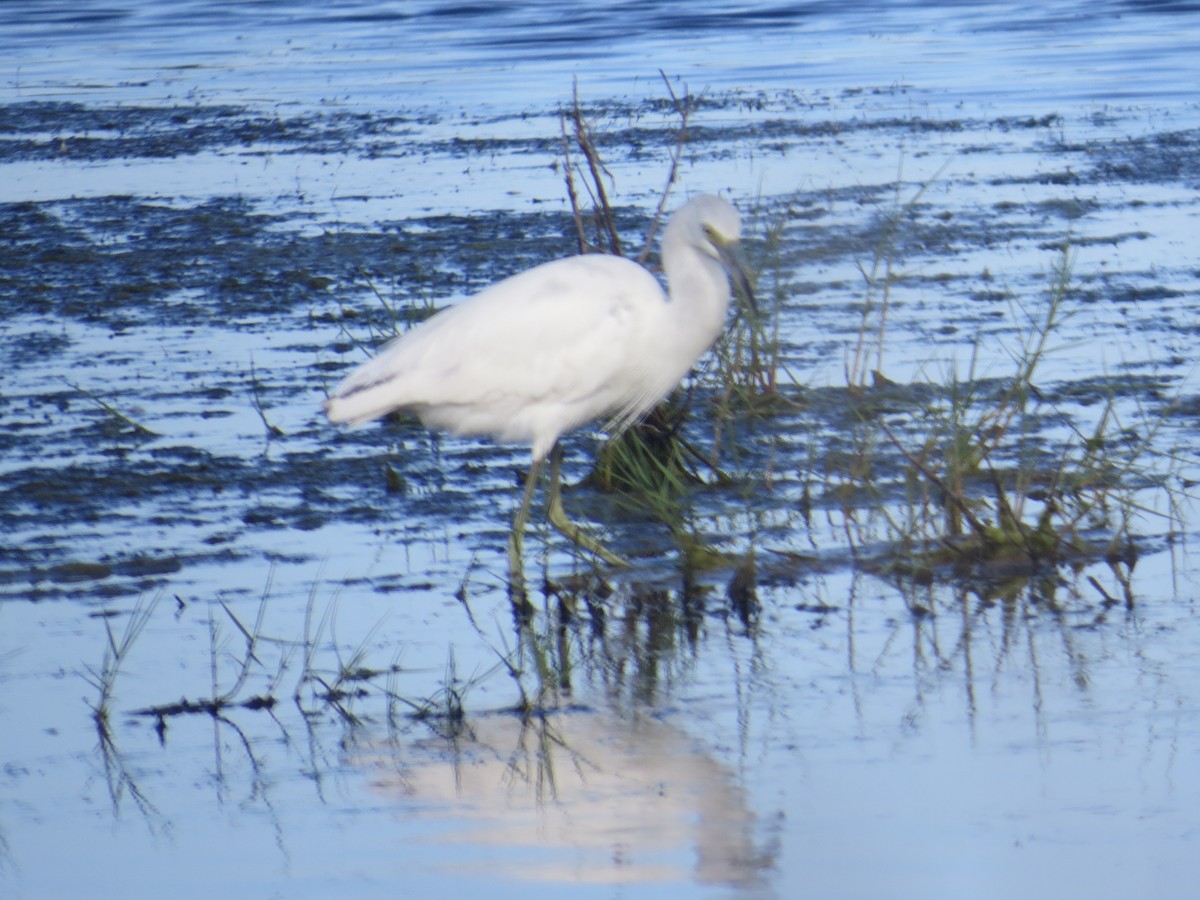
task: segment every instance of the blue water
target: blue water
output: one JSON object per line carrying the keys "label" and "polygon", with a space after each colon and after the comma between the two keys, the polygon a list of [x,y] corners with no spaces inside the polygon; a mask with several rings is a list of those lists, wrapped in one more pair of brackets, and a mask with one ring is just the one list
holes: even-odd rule
{"label": "blue water", "polygon": [[[0,356],[33,332],[45,348],[6,368],[2,390],[15,448],[0,473],[104,471],[180,448],[267,468],[282,458],[384,457],[394,440],[414,488],[401,498],[359,483],[327,487],[349,507],[380,506],[381,519],[255,527],[248,512],[302,507],[311,500],[291,485],[206,487],[181,511],[135,495],[103,514],[42,526],[33,502],[0,530],[10,550],[38,547],[47,562],[179,558],[138,597],[133,576],[79,585],[7,567],[0,589],[0,895],[8,896],[555,897],[833,897],[1192,896],[1200,803],[1200,644],[1186,522],[1175,547],[1157,539],[1131,575],[1134,608],[1100,606],[1101,593],[1122,598],[1121,571],[1098,563],[1037,593],[899,587],[857,571],[796,569],[759,592],[765,608],[759,631],[711,613],[693,640],[633,615],[604,637],[572,630],[575,690],[540,758],[512,716],[518,685],[496,661],[517,651],[502,582],[502,529],[519,449],[381,436],[378,448],[340,442],[317,418],[333,301],[221,318],[213,285],[163,301],[210,311],[181,327],[155,310],[114,324],[101,311],[58,318],[0,313]],[[1004,371],[1020,306],[977,302],[963,283],[1035,295],[1068,228],[1082,235],[1077,271],[1114,292],[1080,311],[1046,372],[1052,384],[1127,371],[1184,391],[1197,311],[1194,134],[1200,123],[1200,7],[1192,3],[761,3],[115,2],[0,2],[0,109],[50,101],[99,108],[219,108],[281,117],[366,112],[389,125],[333,151],[267,139],[163,154],[72,156],[73,140],[117,136],[51,124],[33,140],[63,152],[13,154],[0,163],[0,204],[42,204],[67,225],[83,219],[74,203],[128,197],[165,210],[236,197],[302,236],[363,228],[417,234],[445,214],[535,213],[566,208],[555,156],[559,111],[577,91],[605,125],[670,133],[664,82],[715,99],[697,112],[678,191],[724,190],[745,208],[825,203],[821,219],[794,227],[857,241],[894,179],[907,195],[934,178],[923,199],[952,236],[905,259],[884,370],[902,381],[968,355],[975,333],[989,334],[978,365]],[[291,695],[303,663],[283,648],[329,615],[315,664],[325,676],[362,647],[371,666],[397,665],[396,694],[434,698],[456,671],[477,738],[457,769],[435,729],[390,717],[380,691],[357,701],[358,722]],[[785,281],[790,364],[806,386],[839,383],[870,248],[843,254],[815,250]],[[282,672],[279,710],[173,718],[163,739],[134,710],[233,683],[243,654],[241,631],[269,595],[254,690]],[[109,639],[151,595],[161,599],[117,682],[111,748],[101,744],[87,707]],[[66,378],[151,424],[161,437],[145,448],[74,437],[94,407],[72,393],[60,408],[36,401]],[[664,152],[653,144],[610,161],[622,200],[647,205],[662,185]],[[1069,176],[1164,134],[1157,171],[1073,183]],[[266,441],[247,388],[253,363],[285,440]],[[655,595],[631,578],[607,602],[617,623],[626,609],[654,609]],[[136,248],[139,223],[110,222],[98,241]],[[773,542],[797,520],[782,500],[760,524]],[[793,470],[776,471],[776,498],[795,490],[809,461],[793,450]],[[526,646],[520,688],[535,687],[536,657]],[[803,444],[804,410],[781,420]],[[551,570],[566,570],[565,553],[547,551]],[[1147,514],[1155,539],[1174,526]],[[349,303],[373,302],[361,283]]]}
{"label": "blue water", "polygon": [[0,13],[4,98],[60,96],[139,100],[204,96],[274,104],[290,102],[433,108],[472,117],[492,107],[534,109],[561,102],[575,78],[588,94],[610,97],[652,91],[660,70],[699,89],[810,91],[912,84],[919,92],[1026,113],[1063,104],[1144,102],[1172,106],[1193,101],[1196,40],[1194,4],[1122,2],[992,3],[807,3],[679,4],[670,2],[489,4],[425,2],[360,3],[6,3]]}

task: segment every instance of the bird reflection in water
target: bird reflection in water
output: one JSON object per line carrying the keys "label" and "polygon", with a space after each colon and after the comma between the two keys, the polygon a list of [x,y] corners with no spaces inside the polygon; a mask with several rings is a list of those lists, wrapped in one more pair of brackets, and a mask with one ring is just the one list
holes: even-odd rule
{"label": "bird reflection in water", "polygon": [[[708,755],[697,742],[660,719],[645,715],[630,718],[597,710],[572,709],[527,717],[504,713],[475,717],[452,734],[396,745],[394,755],[375,753],[358,758],[359,764],[374,769],[373,788],[392,799],[406,817],[440,821],[433,840],[475,847],[474,860],[456,862],[455,868],[500,873],[515,880],[603,884],[692,883],[747,887],[761,884],[772,858],[755,847],[755,819],[732,772]],[[505,851],[507,861],[497,863],[497,850]]]}

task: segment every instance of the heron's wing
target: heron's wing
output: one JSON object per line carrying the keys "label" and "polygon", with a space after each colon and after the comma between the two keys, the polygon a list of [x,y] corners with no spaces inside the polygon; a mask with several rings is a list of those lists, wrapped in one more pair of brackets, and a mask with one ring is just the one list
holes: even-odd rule
{"label": "heron's wing", "polygon": [[596,254],[558,260],[513,276],[446,310],[385,346],[377,356],[350,374],[336,390],[327,408],[337,420],[364,421],[396,408],[415,409],[428,423],[459,432],[485,432],[519,439],[544,432],[549,426],[540,420],[549,417],[561,421],[559,432],[629,403],[647,354],[647,337],[666,300],[659,284],[646,270],[629,260]]}

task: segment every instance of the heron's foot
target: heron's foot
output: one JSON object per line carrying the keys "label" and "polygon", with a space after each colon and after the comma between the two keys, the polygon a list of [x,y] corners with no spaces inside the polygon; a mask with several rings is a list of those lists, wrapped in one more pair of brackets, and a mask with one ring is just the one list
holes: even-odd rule
{"label": "heron's foot", "polygon": [[611,566],[620,567],[630,566],[629,562],[606,547],[569,519],[566,515],[561,502],[561,497],[557,491],[553,491],[548,507],[547,514],[549,521],[562,535],[587,552],[603,560]]}

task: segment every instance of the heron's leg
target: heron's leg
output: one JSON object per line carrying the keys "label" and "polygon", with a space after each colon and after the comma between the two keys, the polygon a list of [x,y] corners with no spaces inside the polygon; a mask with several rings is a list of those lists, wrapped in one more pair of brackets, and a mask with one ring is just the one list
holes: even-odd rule
{"label": "heron's leg", "polygon": [[561,452],[557,443],[551,452],[550,480],[547,515],[550,522],[561,534],[586,551],[599,557],[609,564],[615,566],[628,566],[628,562],[611,551],[568,519],[562,505],[560,480]]}
{"label": "heron's leg", "polygon": [[510,593],[513,597],[525,599],[525,592],[523,558],[524,532],[543,461],[539,460],[532,464],[525,482],[521,505],[514,518],[508,541],[508,547],[510,578]]}

